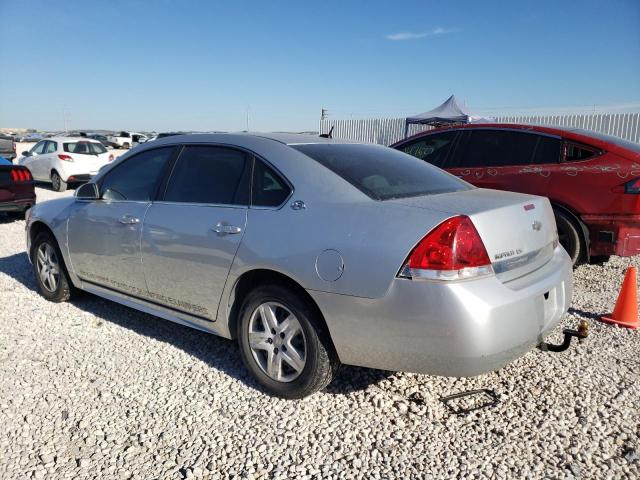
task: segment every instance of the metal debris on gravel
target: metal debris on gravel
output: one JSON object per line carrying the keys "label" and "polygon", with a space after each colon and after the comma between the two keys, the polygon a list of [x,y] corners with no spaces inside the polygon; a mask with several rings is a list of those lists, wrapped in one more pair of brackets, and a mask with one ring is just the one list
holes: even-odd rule
{"label": "metal debris on gravel", "polygon": [[[243,367],[235,344],[86,294],[66,304],[51,304],[39,296],[25,251],[24,222],[0,217],[0,478],[248,478],[640,478],[640,333],[600,323],[593,319],[612,309],[626,266],[640,266],[640,259],[613,258],[603,265],[584,265],[575,270],[575,290],[572,307],[549,341],[560,341],[562,327],[574,327],[582,317],[591,320],[591,334],[586,343],[556,354],[533,351],[498,372],[470,379],[455,379],[345,367],[328,389],[302,401],[285,401],[261,394]],[[450,414],[439,399],[451,394],[476,389],[493,389],[500,400],[496,406],[461,415]],[[61,196],[44,188],[37,188],[38,201]]]}

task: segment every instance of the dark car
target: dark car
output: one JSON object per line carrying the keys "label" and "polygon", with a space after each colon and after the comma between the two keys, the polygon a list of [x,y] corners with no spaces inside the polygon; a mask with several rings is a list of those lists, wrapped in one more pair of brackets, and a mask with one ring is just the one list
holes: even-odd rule
{"label": "dark car", "polygon": [[0,156],[5,158],[11,161],[16,157],[16,145],[15,138],[11,136],[5,135],[0,135]]}
{"label": "dark car", "polygon": [[114,142],[110,141],[105,135],[95,134],[88,134],[90,135],[86,135],[88,139],[89,138],[100,141],[106,148],[119,148],[119,145]]}
{"label": "dark car", "polygon": [[15,165],[5,158],[0,157],[0,212],[6,212],[14,216],[20,217],[24,218],[24,214],[26,210],[35,204],[36,200],[34,182],[29,170],[26,167]]}
{"label": "dark car", "polygon": [[549,198],[554,209],[560,242],[575,262],[605,259],[610,255],[630,256],[640,254],[640,145],[619,138],[576,128],[548,127],[511,124],[472,124],[437,129],[422,133],[396,143],[392,147],[413,155],[441,168],[479,187],[541,195]]}

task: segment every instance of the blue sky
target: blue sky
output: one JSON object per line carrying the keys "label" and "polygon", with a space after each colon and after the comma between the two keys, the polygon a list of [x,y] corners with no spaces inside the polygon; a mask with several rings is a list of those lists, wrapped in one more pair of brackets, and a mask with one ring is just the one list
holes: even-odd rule
{"label": "blue sky", "polygon": [[161,130],[244,130],[248,109],[251,130],[316,130],[321,107],[327,107],[332,118],[365,118],[381,116],[404,116],[433,108],[454,93],[477,113],[492,115],[555,111],[627,111],[640,111],[640,0],[529,1],[317,1],[313,2],[257,1],[31,1],[0,0],[0,60],[4,68],[0,80],[0,127],[63,128],[65,111],[71,128]]}

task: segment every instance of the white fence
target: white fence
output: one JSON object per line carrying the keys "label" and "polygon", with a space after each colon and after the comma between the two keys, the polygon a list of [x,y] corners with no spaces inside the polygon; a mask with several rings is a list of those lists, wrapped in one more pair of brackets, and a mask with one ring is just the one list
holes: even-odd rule
{"label": "white fence", "polygon": [[[626,113],[622,114],[561,115],[537,116],[519,116],[499,117],[495,118],[495,122],[506,123],[519,123],[549,125],[584,128],[596,132],[617,136],[631,141],[640,143],[640,113]],[[320,121],[319,129],[320,133],[328,133],[333,126],[333,137],[388,145],[404,138],[405,118],[380,118],[378,119],[343,120],[324,119]],[[432,127],[418,125],[409,125],[409,136]]]}

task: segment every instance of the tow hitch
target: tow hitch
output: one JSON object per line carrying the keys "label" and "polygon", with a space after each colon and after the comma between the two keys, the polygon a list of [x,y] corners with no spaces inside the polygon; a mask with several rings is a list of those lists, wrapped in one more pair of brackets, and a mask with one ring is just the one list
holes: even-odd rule
{"label": "tow hitch", "polygon": [[588,336],[589,325],[586,320],[583,319],[579,322],[577,330],[569,329],[568,328],[563,330],[564,338],[562,344],[550,344],[542,341],[538,346],[542,351],[557,352],[562,352],[568,349],[571,343],[572,337],[577,337],[580,343]]}

